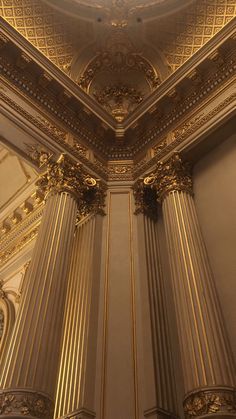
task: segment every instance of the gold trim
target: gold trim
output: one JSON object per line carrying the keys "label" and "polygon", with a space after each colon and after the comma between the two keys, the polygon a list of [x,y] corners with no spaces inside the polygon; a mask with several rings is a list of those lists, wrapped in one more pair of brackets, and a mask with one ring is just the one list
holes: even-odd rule
{"label": "gold trim", "polygon": [[100,414],[101,418],[105,418],[105,391],[106,387],[107,355],[107,340],[108,320],[109,298],[109,271],[110,251],[110,247],[111,213],[111,196],[112,192],[109,190],[107,198],[107,213],[108,211],[107,220],[106,248],[105,265],[105,270],[104,293],[104,311],[103,322],[102,357],[102,362],[101,393]]}
{"label": "gold trim", "polygon": [[138,387],[138,379],[137,364],[138,366],[137,357],[137,348],[136,325],[136,300],[135,285],[134,262],[133,236],[133,232],[132,203],[132,199],[131,192],[129,192],[129,226],[130,224],[129,232],[129,236],[130,258],[130,268],[131,290],[131,307],[132,329],[132,335],[133,357],[134,383],[134,389],[135,411],[135,419],[139,419],[139,405],[138,394],[139,396]]}

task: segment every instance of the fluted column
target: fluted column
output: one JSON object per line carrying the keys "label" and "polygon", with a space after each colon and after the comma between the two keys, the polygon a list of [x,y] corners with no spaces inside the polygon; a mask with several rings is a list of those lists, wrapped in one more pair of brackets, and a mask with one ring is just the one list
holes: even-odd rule
{"label": "fluted column", "polygon": [[153,363],[155,371],[156,399],[156,407],[145,411],[144,416],[152,418],[166,417],[171,418],[177,417],[176,398],[175,390],[176,386],[173,370],[172,359],[169,335],[169,327],[167,319],[167,312],[164,285],[164,279],[161,267],[160,256],[159,241],[157,233],[157,223],[148,217],[143,216],[144,234],[144,239],[146,252],[147,274],[147,282],[152,334],[153,354]]}
{"label": "fluted column", "polygon": [[57,390],[55,410],[55,418],[61,417],[85,419],[93,418],[95,416],[94,409],[94,402],[95,382],[94,373],[96,365],[95,361],[97,328],[96,326],[97,318],[97,312],[96,308],[97,304],[98,287],[97,274],[100,262],[100,246],[98,245],[101,234],[101,217],[92,216],[84,220],[77,228],[73,247],[66,302],[67,309],[65,313],[64,324],[64,332]]}
{"label": "fluted column", "polygon": [[200,229],[195,209],[192,188],[192,181],[188,164],[183,163],[179,156],[176,154],[166,163],[159,162],[155,172],[144,179],[145,188],[149,188],[157,193],[158,200],[162,203],[162,207],[170,262],[180,344],[185,385],[184,411],[187,418],[208,416],[223,418],[230,416],[236,418],[236,411],[233,362],[224,326],[210,266]]}
{"label": "fluted column", "polygon": [[[27,273],[27,285],[24,291],[8,351],[0,379],[0,385],[2,389],[0,393],[0,417],[17,418],[25,417],[36,418],[50,418],[53,413],[53,407],[59,360],[63,317],[67,284],[67,272],[70,258],[78,208],[81,212],[85,211],[88,204],[87,200],[89,188],[96,188],[96,180],[85,175],[80,165],[75,164],[62,154],[56,163],[47,153],[41,153],[40,158],[41,164],[47,165],[47,172],[41,177],[39,184],[48,194],[39,232],[30,266]],[[91,195],[88,199],[92,202]]]}

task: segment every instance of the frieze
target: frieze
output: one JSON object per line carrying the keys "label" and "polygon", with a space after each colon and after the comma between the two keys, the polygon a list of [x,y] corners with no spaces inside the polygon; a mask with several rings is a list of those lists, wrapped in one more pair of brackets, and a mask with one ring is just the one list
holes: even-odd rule
{"label": "frieze", "polygon": [[66,133],[65,131],[60,129],[54,124],[48,120],[40,116],[37,118],[42,122],[43,126],[47,127],[48,129],[54,136],[59,137],[63,140],[66,141]]}
{"label": "frieze", "polygon": [[[165,117],[160,117],[160,110],[158,110],[157,118],[158,122],[152,129],[143,134],[138,136],[138,139],[135,145],[135,152],[138,153],[146,146],[156,138],[157,138],[186,116],[191,111],[193,115],[193,110],[198,106],[204,102],[204,98],[209,100],[209,95],[219,88],[219,86],[229,81],[235,75],[236,67],[236,59],[230,56],[229,62],[224,63],[213,75],[212,72],[201,86],[197,86],[190,94],[168,112]],[[155,111],[151,116],[152,120],[155,118]]]}
{"label": "frieze", "polygon": [[[100,151],[106,152],[106,148],[100,134],[95,133],[94,129],[91,130],[89,126],[89,122],[86,122],[86,112],[80,111],[75,112],[75,110],[68,107],[68,105],[61,103],[51,90],[41,87],[37,81],[33,81],[28,77],[27,73],[18,68],[8,61],[6,57],[1,57],[0,70],[3,76],[13,84],[23,95],[31,100],[41,109],[46,110],[46,112],[50,114],[73,132],[81,137],[86,142],[91,144]],[[47,130],[51,132],[51,128]],[[100,126],[100,132],[102,129]]]}
{"label": "frieze", "polygon": [[111,180],[132,180],[133,178],[133,162],[131,161],[125,161],[121,162],[117,161],[119,162],[110,162],[108,165],[108,179]]}

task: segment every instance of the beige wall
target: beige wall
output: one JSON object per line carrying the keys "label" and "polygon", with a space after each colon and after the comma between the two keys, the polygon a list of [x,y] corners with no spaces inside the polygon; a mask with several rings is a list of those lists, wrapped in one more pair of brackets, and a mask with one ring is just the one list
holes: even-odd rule
{"label": "beige wall", "polygon": [[202,158],[194,167],[194,189],[196,206],[199,219],[213,272],[226,326],[234,354],[236,360],[236,308],[235,304],[236,290],[236,134],[227,139],[222,138],[222,143]]}

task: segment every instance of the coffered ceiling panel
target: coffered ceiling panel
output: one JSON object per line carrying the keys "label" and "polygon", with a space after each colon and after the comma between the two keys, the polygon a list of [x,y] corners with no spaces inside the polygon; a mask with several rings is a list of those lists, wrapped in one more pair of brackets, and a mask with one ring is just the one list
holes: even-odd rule
{"label": "coffered ceiling panel", "polygon": [[235,0],[199,0],[184,10],[174,15],[169,16],[164,19],[157,22],[150,22],[146,27],[146,34],[147,38],[152,44],[161,49],[165,57],[172,72],[178,68],[205,44],[232,19],[236,16],[236,5]]}
{"label": "coffered ceiling panel", "polygon": [[52,62],[63,70],[66,70],[79,46],[84,45],[93,39],[93,35],[92,24],[82,21],[75,20],[67,16],[66,18],[60,13],[56,11],[40,0],[0,0],[0,15],[6,19],[10,25],[11,25],[33,44],[38,49],[52,61]]}

